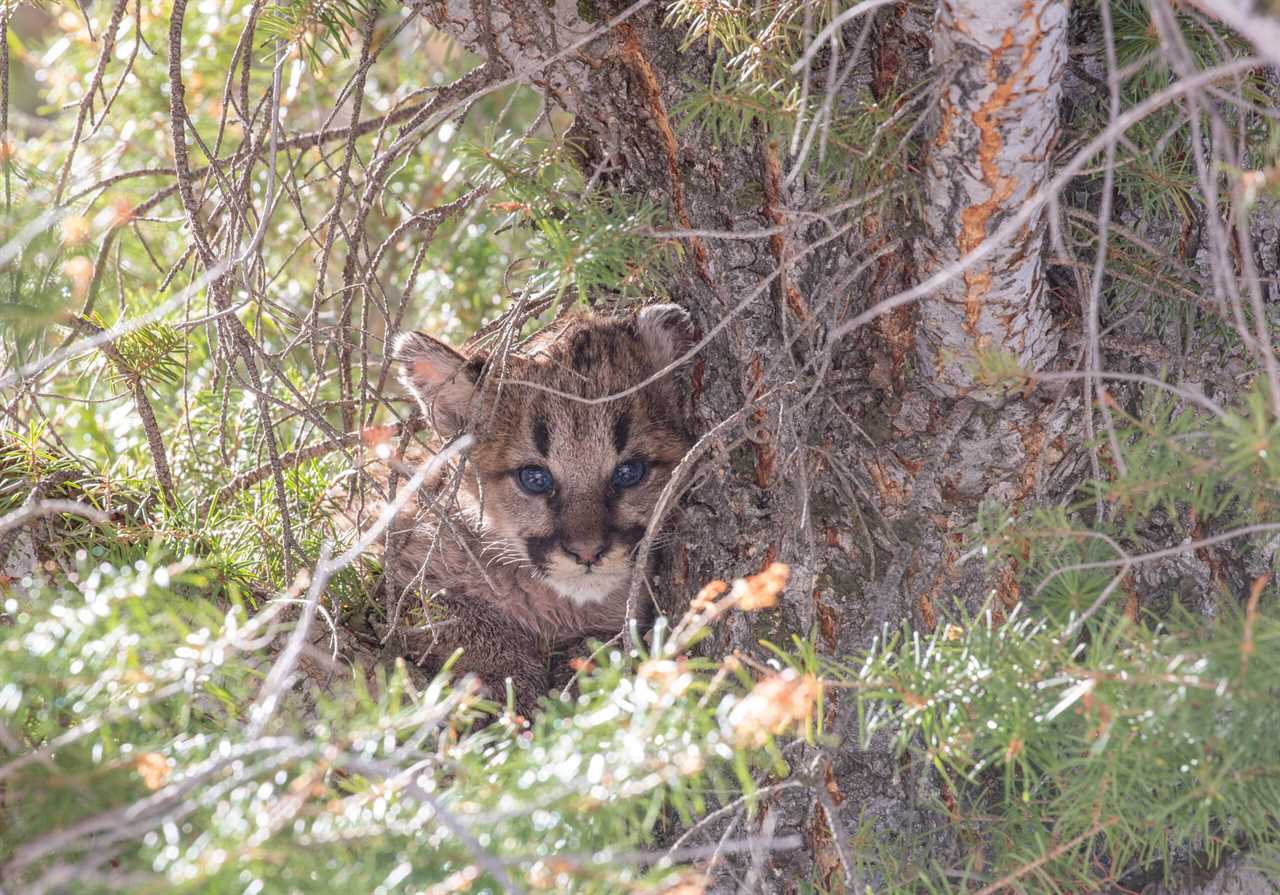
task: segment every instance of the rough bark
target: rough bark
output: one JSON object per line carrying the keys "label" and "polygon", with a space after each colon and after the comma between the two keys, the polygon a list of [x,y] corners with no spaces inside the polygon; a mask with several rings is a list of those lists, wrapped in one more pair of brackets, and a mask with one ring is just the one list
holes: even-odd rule
{"label": "rough bark", "polygon": [[[1027,3],[1016,0],[944,0],[939,7],[933,34],[933,58],[944,80],[936,130],[929,145],[925,181],[925,239],[921,241],[920,271],[927,275],[952,266],[987,240],[1001,224],[1046,182],[1050,167],[1050,150],[1058,136],[1063,67],[1067,56],[1067,3],[1058,1]],[[1046,286],[1041,250],[1047,216],[1043,210],[922,305],[916,346],[930,388],[948,395],[992,399],[1000,393],[975,386],[978,353],[995,350],[1015,355],[1026,370],[1038,370],[1056,355],[1058,336],[1046,306]]]}
{"label": "rough bark", "polygon": [[1219,868],[1208,873],[1184,873],[1167,882],[1156,882],[1148,891],[1153,895],[1273,895],[1280,887],[1280,875],[1276,874],[1274,867],[1254,866],[1246,856],[1229,857]]}
{"label": "rough bark", "polygon": [[557,0],[545,4],[541,0],[497,2],[489,0],[449,0],[439,3],[411,2],[432,24],[455,37],[460,43],[484,55],[488,62],[504,66],[511,74],[527,73],[527,81],[570,112],[576,112],[588,81],[588,65],[574,53],[564,51],[590,34],[594,26],[579,14],[579,5],[571,0]]}

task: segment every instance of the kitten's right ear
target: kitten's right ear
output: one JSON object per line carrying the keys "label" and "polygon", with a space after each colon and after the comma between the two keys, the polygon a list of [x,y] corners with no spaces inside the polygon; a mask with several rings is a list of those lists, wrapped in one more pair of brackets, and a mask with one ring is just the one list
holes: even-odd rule
{"label": "kitten's right ear", "polygon": [[644,306],[635,317],[635,325],[638,334],[648,349],[652,360],[659,369],[665,367],[686,353],[697,341],[695,328],[689,313],[678,305],[666,303]]}
{"label": "kitten's right ear", "polygon": [[399,381],[417,398],[430,421],[434,411],[434,419],[441,429],[460,430],[465,423],[483,359],[469,359],[441,341],[422,333],[410,332],[398,337],[394,343],[393,358],[400,364]]}

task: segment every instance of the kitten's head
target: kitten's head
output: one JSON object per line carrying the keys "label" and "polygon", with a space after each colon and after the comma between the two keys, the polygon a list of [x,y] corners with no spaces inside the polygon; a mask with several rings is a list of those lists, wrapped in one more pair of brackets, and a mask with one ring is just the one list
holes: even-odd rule
{"label": "kitten's head", "polygon": [[603,599],[630,584],[635,552],[672,470],[693,443],[681,408],[686,405],[676,377],[669,374],[621,398],[595,403],[583,403],[633,388],[679,358],[693,344],[689,316],[675,305],[654,305],[626,318],[576,317],[544,333],[520,351],[496,359],[480,380],[489,358],[483,354],[462,355],[430,336],[412,332],[396,341],[396,357],[403,363],[401,382],[418,398],[436,429],[445,435],[469,425],[477,440],[468,461],[485,537],[496,542],[496,553],[532,565],[552,589],[579,603]]}

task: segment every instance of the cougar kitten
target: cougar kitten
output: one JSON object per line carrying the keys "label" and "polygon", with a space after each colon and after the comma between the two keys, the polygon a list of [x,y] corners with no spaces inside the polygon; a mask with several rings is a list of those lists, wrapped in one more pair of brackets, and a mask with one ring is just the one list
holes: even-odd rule
{"label": "cougar kitten", "polygon": [[[461,354],[431,336],[409,332],[394,343],[401,381],[416,398],[442,438],[467,429],[476,442],[461,465],[460,487],[446,523],[426,509],[452,476],[426,489],[400,514],[389,534],[386,571],[394,595],[413,588],[440,610],[440,621],[413,638],[410,647],[426,654],[425,665],[439,664],[461,646],[464,652],[454,671],[474,674],[501,700],[508,676],[513,681],[518,709],[527,716],[551,684],[551,655],[591,637],[608,639],[625,628],[636,549],[671,472],[691,445],[684,390],[675,375],[668,374],[618,399],[584,403],[632,389],[679,358],[692,342],[688,315],[675,305],[654,305],[628,317],[577,316],[567,319],[490,364],[485,353]],[[645,621],[647,595],[631,611]]]}

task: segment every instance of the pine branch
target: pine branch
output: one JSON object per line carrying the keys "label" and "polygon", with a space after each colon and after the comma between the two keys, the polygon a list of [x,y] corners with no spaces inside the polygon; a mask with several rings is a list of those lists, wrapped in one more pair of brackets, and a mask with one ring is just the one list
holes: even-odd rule
{"label": "pine branch", "polygon": [[[142,377],[130,364],[118,348],[119,340],[106,340],[98,347],[113,365],[133,395],[135,406],[144,428],[160,488],[166,503],[173,506],[176,498],[173,480],[163,439]],[[101,336],[105,330],[85,317],[76,316],[68,318],[74,327],[88,336]]]}

